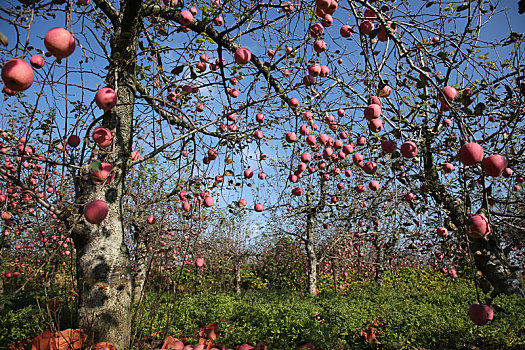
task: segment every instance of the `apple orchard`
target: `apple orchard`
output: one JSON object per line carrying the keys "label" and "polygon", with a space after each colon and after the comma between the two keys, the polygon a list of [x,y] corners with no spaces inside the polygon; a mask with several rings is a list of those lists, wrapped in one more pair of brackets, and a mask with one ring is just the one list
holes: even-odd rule
{"label": "apple orchard", "polygon": [[[58,275],[69,288],[76,314],[75,325],[84,330],[90,344],[107,340],[120,349],[129,349],[133,335],[132,323],[148,293],[161,290],[176,299],[178,287],[186,283],[181,272],[195,268],[207,289],[226,285],[223,274],[231,274],[237,291],[249,268],[254,277],[249,288],[262,288],[262,279],[273,280],[264,288],[302,291],[314,295],[324,288],[342,293],[347,287],[341,276],[357,273],[382,287],[386,272],[403,266],[430,267],[454,279],[464,272],[474,288],[496,295],[525,294],[517,273],[524,268],[525,203],[522,186],[525,174],[525,67],[519,14],[509,15],[518,25],[505,21],[506,10],[487,1],[456,3],[400,1],[303,1],[51,0],[4,0],[0,28],[3,91],[1,132],[1,268],[3,288],[17,294],[32,279],[51,289]],[[475,325],[485,325],[496,313],[479,294],[468,311]],[[272,255],[282,264],[267,265]]]}

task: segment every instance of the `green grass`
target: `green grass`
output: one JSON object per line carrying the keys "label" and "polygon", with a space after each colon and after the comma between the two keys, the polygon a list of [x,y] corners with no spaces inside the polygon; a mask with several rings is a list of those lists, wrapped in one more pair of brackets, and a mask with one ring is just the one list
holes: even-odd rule
{"label": "green grass", "polygon": [[[387,274],[384,289],[371,286],[358,279],[339,295],[333,295],[329,287],[321,288],[321,292],[316,298],[296,292],[276,293],[270,289],[246,292],[239,296],[221,292],[190,294],[168,301],[166,296],[162,295],[160,305],[153,306],[154,294],[149,294],[144,305],[147,313],[135,320],[134,329],[138,329],[137,340],[152,332],[163,331],[162,337],[169,335],[181,338],[188,338],[188,342],[196,343],[198,337],[196,332],[212,322],[219,322],[219,337],[215,342],[231,348],[244,343],[255,344],[262,341],[271,350],[291,350],[309,342],[319,349],[367,349],[375,346],[365,344],[360,332],[368,323],[380,318],[385,322],[385,331],[377,335],[383,349],[525,349],[525,299],[515,296],[499,296],[492,303],[497,306],[494,322],[482,327],[475,326],[468,317],[468,308],[476,299],[476,292],[470,280],[455,280],[431,271],[418,271],[407,269],[396,272],[395,285],[391,275]],[[49,327],[49,318],[44,311],[46,305],[40,288],[32,288],[13,298],[7,292],[0,300],[6,303],[0,311],[0,350],[26,337],[32,338]],[[65,303],[57,307],[63,311],[59,329],[70,328],[71,318]],[[172,324],[167,335],[165,329],[170,319]]]}
{"label": "green grass", "polygon": [[[322,349],[344,349],[367,348],[359,334],[367,322],[374,321],[378,316],[384,320],[387,329],[377,337],[385,349],[459,349],[468,346],[476,346],[482,349],[525,349],[525,300],[520,297],[500,296],[493,303],[503,308],[506,312],[497,312],[492,324],[481,327],[474,326],[468,316],[468,308],[475,299],[475,290],[467,285],[459,283],[447,289],[431,290],[412,288],[406,285],[396,288],[383,288],[365,287],[340,297],[326,293],[314,298],[297,294],[274,294],[262,291],[249,293],[239,296],[228,294],[200,294],[186,296],[176,314],[172,328],[172,334],[191,336],[193,332],[212,322],[219,322],[219,338],[216,342],[231,346],[247,342],[252,344],[263,342],[271,349],[294,349],[305,343],[311,343]],[[160,320],[153,326],[153,331],[160,330],[163,324]],[[158,309],[157,315],[162,314],[164,310]]]}

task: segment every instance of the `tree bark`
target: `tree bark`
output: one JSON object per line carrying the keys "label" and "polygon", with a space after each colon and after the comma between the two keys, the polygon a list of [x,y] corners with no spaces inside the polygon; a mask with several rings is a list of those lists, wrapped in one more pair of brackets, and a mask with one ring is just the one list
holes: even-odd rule
{"label": "tree bark", "polygon": [[315,231],[314,227],[315,223],[314,216],[310,211],[307,215],[307,223],[306,234],[305,247],[307,255],[308,265],[308,293],[314,297],[317,293],[317,256],[316,256],[314,243],[315,235],[314,236]]}
{"label": "tree bark", "polygon": [[148,241],[147,233],[142,227],[135,226],[135,233],[134,238],[136,243],[135,256],[135,267],[133,285],[133,294],[134,302],[139,302],[141,299],[146,279],[146,275],[148,270]]}
{"label": "tree bark", "polygon": [[376,262],[376,268],[375,283],[380,287],[384,287],[384,271],[385,273],[384,265],[385,261],[384,248],[382,243],[378,241],[375,245],[377,251]]}
{"label": "tree bark", "polygon": [[[515,294],[525,296],[521,281],[513,276],[508,260],[500,246],[494,231],[484,238],[472,238],[468,236],[469,244],[477,269],[482,272],[483,276],[490,282],[494,289],[491,295],[493,297],[500,294],[504,294],[508,295]],[[432,138],[427,131],[425,141],[425,151],[424,158],[425,178],[430,187],[430,194],[438,204],[444,206],[445,209],[449,211],[449,217],[457,228],[459,232],[466,234],[469,224],[468,220],[464,212],[464,204],[462,200],[453,196],[440,181],[438,173],[433,163],[433,156],[431,152],[431,142]]]}
{"label": "tree bark", "polygon": [[236,264],[235,269],[235,290],[236,294],[240,295],[241,293],[241,273],[240,264]]}

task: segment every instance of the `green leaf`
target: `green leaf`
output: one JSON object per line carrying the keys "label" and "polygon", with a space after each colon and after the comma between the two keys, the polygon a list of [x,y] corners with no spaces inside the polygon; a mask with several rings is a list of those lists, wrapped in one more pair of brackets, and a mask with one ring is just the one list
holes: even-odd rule
{"label": "green leaf", "polygon": [[102,170],[101,162],[98,160],[94,160],[90,165],[91,168],[94,172],[98,172]]}
{"label": "green leaf", "polygon": [[171,74],[177,75],[181,73],[182,73],[182,72],[184,68],[184,66],[180,66],[173,68],[171,72]]}
{"label": "green leaf", "polygon": [[8,46],[8,40],[6,36],[1,32],[0,33],[0,44],[6,47]]}

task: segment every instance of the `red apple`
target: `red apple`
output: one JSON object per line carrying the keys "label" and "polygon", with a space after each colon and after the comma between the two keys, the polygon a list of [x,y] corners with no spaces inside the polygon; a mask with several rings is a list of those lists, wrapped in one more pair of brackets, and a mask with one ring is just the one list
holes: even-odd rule
{"label": "red apple", "polygon": [[156,222],[156,218],[153,216],[148,216],[147,219],[147,223],[151,225],[154,225]]}
{"label": "red apple", "polygon": [[67,143],[68,143],[69,146],[74,147],[78,147],[81,141],[80,137],[76,135],[71,135],[68,139]]}
{"label": "red apple", "polygon": [[256,212],[261,212],[265,209],[264,208],[263,204],[258,203],[256,204],[255,204],[254,208]]}
{"label": "red apple", "polygon": [[32,67],[26,62],[20,59],[12,59],[7,61],[2,68],[1,75],[3,81],[6,87],[10,90],[15,92],[19,91],[23,91],[27,89],[32,85],[34,78],[34,73]]}
{"label": "red apple", "polygon": [[109,130],[105,128],[99,127],[94,130],[94,131],[92,135],[93,139],[98,146],[102,148],[105,148],[111,145],[113,140],[113,136],[110,130]]}
{"label": "red apple", "polygon": [[65,58],[71,55],[74,51],[76,47],[76,43],[74,38],[72,34],[67,30],[63,28],[57,27],[49,30],[45,36],[44,40],[44,44],[47,50],[55,57],[60,59]]}
{"label": "red apple", "polygon": [[234,59],[236,63],[243,65],[246,65],[251,59],[251,53],[249,49],[241,47],[237,49],[234,55]]}
{"label": "red apple", "polygon": [[33,55],[30,60],[30,63],[33,67],[38,69],[43,67],[45,63],[45,59],[42,56],[38,55]]}
{"label": "red apple", "polygon": [[108,214],[109,210],[107,205],[105,201],[101,200],[95,200],[86,204],[84,208],[84,215],[87,221],[92,224],[99,224],[105,219]]}
{"label": "red apple", "polygon": [[108,184],[112,181],[114,176],[113,169],[112,165],[109,163],[102,162],[104,163],[101,163],[101,170],[99,171],[93,171],[92,174],[94,180],[101,182],[107,181]]}
{"label": "red apple", "polygon": [[380,187],[380,185],[378,181],[374,180],[372,180],[369,184],[369,188],[374,191],[378,191]]}
{"label": "red apple", "polygon": [[442,169],[445,174],[447,174],[451,173],[454,169],[454,168],[453,164],[449,163],[446,163],[444,164]]}
{"label": "red apple", "polygon": [[312,38],[318,38],[322,36],[324,31],[324,28],[322,24],[320,23],[316,23],[312,25],[311,25],[309,33]]}
{"label": "red apple", "polygon": [[479,144],[472,142],[468,143],[465,143],[460,149],[458,153],[458,157],[461,162],[467,166],[471,166],[483,160],[484,153],[483,149]]}
{"label": "red apple", "polygon": [[486,174],[492,177],[499,177],[505,170],[507,166],[507,162],[505,158],[502,156],[498,154],[496,154],[483,159],[482,163]]}
{"label": "red apple", "polygon": [[383,128],[383,123],[381,119],[377,118],[375,119],[373,119],[368,123],[369,129],[371,132],[376,133],[380,132]]}
{"label": "red apple", "polygon": [[292,189],[292,195],[297,196],[301,196],[303,193],[303,189],[299,187]]}
{"label": "red apple", "polygon": [[253,170],[249,169],[246,169],[244,172],[244,177],[247,179],[249,179],[253,177]]}
{"label": "red apple", "polygon": [[377,163],[370,161],[369,161],[365,163],[363,167],[363,171],[367,174],[372,175],[376,173],[377,169]]}
{"label": "red apple", "polygon": [[95,96],[95,101],[98,107],[102,109],[107,111],[110,110],[116,106],[117,102],[117,96],[114,90],[110,88],[106,87],[97,91],[96,95]]}
{"label": "red apple", "polygon": [[352,33],[352,28],[348,25],[343,25],[340,30],[340,35],[345,38],[347,38],[351,37]]}
{"label": "red apple", "polygon": [[376,118],[379,118],[381,114],[381,109],[380,105],[376,104],[370,104],[369,106],[365,108],[364,112],[365,118],[369,121]]}
{"label": "red apple", "polygon": [[397,148],[397,144],[394,141],[390,140],[384,140],[381,145],[382,151],[385,153],[393,153],[395,152]]}
{"label": "red apple", "polygon": [[360,23],[359,28],[360,30],[363,34],[368,35],[374,30],[374,23],[368,20],[364,20]]}
{"label": "red apple", "polygon": [[473,238],[480,238],[489,234],[491,230],[489,222],[487,218],[482,214],[477,214],[479,215],[473,215],[470,219],[469,235]]}
{"label": "red apple", "polygon": [[436,232],[438,236],[443,238],[447,236],[448,234],[448,230],[444,227],[438,227],[436,231]]}
{"label": "red apple", "polygon": [[469,308],[469,316],[473,323],[479,326],[482,326],[493,320],[494,314],[493,310],[486,304],[474,303]]}
{"label": "red apple", "polygon": [[181,10],[179,17],[179,23],[180,23],[185,26],[186,26],[190,25],[193,20],[193,15],[190,11],[186,10],[182,11]]}
{"label": "red apple", "polygon": [[418,149],[416,144],[414,142],[410,141],[407,141],[403,143],[400,149],[402,155],[406,158],[411,158],[415,157],[418,153]]}
{"label": "red apple", "polygon": [[318,53],[321,53],[325,51],[326,47],[326,42],[322,40],[319,40],[314,43],[314,51]]}

